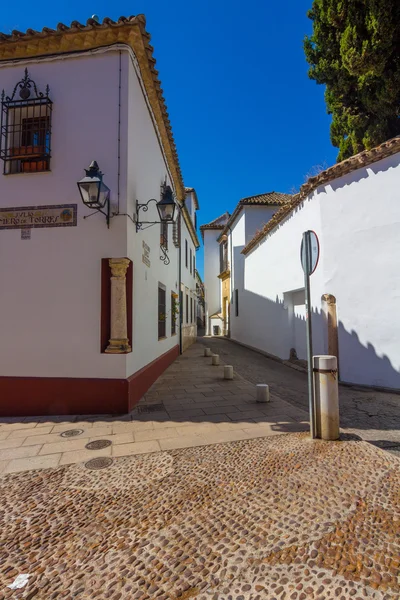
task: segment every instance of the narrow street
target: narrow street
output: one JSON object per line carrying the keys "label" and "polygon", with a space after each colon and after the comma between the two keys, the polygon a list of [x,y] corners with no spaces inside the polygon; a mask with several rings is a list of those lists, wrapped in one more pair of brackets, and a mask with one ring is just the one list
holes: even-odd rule
{"label": "narrow street", "polygon": [[[384,392],[341,385],[339,389],[340,409],[340,424],[342,429],[349,433],[353,433],[378,446],[396,453],[400,453],[400,394]],[[199,338],[200,342],[211,348],[214,353],[218,353],[224,362],[233,365],[235,370],[248,381],[254,383],[265,383],[269,384],[273,397],[284,400],[294,406],[308,412],[307,378],[305,374],[244,347],[224,338],[215,338],[205,337]]]}

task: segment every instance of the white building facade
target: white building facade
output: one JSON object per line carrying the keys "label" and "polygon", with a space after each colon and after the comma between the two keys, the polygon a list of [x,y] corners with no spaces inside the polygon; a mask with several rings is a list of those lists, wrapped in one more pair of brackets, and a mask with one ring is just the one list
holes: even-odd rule
{"label": "white building facade", "polygon": [[343,382],[394,389],[400,389],[400,326],[398,316],[400,293],[400,276],[398,270],[398,260],[400,249],[400,206],[398,200],[400,177],[400,138],[395,138],[370,151],[366,151],[338,164],[310,179],[296,196],[278,210],[266,224],[260,223],[259,231],[249,243],[245,236],[246,214],[241,214],[232,228],[232,282],[231,337],[236,341],[284,360],[291,358],[306,359],[306,345],[304,276],[300,260],[300,248],[303,231],[313,230],[319,239],[320,253],[318,265],[311,277],[311,299],[314,354],[334,354],[338,356],[340,378]]}
{"label": "white building facade", "polygon": [[217,240],[220,234],[230,217],[229,213],[225,213],[208,224],[200,226],[200,230],[202,235],[204,248],[204,275],[205,297],[205,327],[206,335],[221,335],[224,327],[224,321],[222,313],[222,303],[221,282],[218,278],[220,271],[220,248]]}
{"label": "white building facade", "polygon": [[[86,26],[60,26],[54,31],[23,36],[4,36],[0,44],[0,89],[4,89],[2,112],[0,195],[0,315],[3,345],[0,354],[0,414],[52,414],[117,413],[129,411],[158,376],[180,352],[179,333],[180,248],[173,242],[173,225],[160,226],[156,202],[149,202],[147,212],[136,206],[152,199],[159,201],[167,185],[172,189],[179,214],[194,247],[199,247],[193,221],[185,206],[186,196],[170,126],[155,69],[143,16],[98,23],[90,19]],[[96,160],[110,189],[110,224],[102,214],[83,205],[77,185],[91,161]]]}

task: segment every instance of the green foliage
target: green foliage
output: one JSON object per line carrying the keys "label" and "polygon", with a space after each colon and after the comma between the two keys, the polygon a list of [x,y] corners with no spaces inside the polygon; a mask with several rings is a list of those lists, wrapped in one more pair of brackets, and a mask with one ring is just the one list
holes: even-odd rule
{"label": "green foliage", "polygon": [[332,114],[331,135],[332,144],[339,148],[338,160],[342,160],[365,149],[370,149],[388,139],[400,134],[400,0],[314,0],[308,15],[313,22],[313,33],[303,41],[307,60],[310,65],[309,77],[318,83],[326,85],[325,99],[328,113]]}

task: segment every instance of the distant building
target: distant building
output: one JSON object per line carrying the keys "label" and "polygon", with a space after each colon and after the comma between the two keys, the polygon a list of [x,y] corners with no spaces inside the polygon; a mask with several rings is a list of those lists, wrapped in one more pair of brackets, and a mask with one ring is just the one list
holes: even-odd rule
{"label": "distant building", "polygon": [[[73,21],[70,27],[59,24],[55,30],[0,35],[0,91],[1,95],[0,178],[0,326],[2,346],[0,353],[0,415],[122,413],[130,410],[167,366],[196,338],[195,279],[195,252],[199,246],[196,230],[197,197],[194,188],[185,189],[167,111],[143,15],[113,21],[107,17],[101,24],[90,18],[85,26]],[[89,165],[94,159],[104,174],[101,198],[88,183],[86,200],[92,207],[83,204],[77,185],[88,169],[90,181],[94,181]],[[175,208],[173,221],[161,223],[157,203],[170,197]]]}
{"label": "distant building", "polygon": [[230,216],[230,213],[225,213],[211,222],[200,227],[204,245],[204,273],[205,295],[205,313],[206,335],[221,335],[226,323],[222,313],[222,297],[221,284],[218,276],[220,273],[220,249],[217,240],[221,231],[223,230]]}

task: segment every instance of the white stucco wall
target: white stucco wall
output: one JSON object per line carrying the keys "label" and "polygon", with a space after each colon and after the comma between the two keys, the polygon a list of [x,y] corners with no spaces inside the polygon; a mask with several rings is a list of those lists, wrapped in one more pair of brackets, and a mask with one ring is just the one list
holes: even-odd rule
{"label": "white stucco wall", "polygon": [[[169,266],[164,265],[160,258],[160,224],[137,233],[134,222],[136,200],[144,204],[151,198],[160,199],[160,185],[167,177],[167,183],[173,185],[147,102],[134,65],[132,53],[125,47],[116,47],[99,53],[69,56],[28,64],[29,73],[42,91],[48,83],[53,103],[51,172],[0,176],[0,202],[2,207],[12,207],[74,203],[78,205],[78,227],[32,229],[32,240],[22,241],[20,230],[0,231],[0,277],[6,284],[0,286],[0,329],[2,333],[2,348],[0,352],[0,375],[14,376],[123,378],[133,374],[179,343],[179,322],[176,335],[171,337],[171,292],[179,293],[178,252],[172,241],[172,227],[169,226]],[[100,349],[101,280],[101,258],[128,257],[133,261],[133,326],[132,353],[124,355],[101,354]],[[111,191],[111,203],[116,212],[119,191],[119,215],[112,218],[109,230],[103,215],[95,215],[84,221],[83,216],[92,213],[82,205],[76,183],[84,174],[84,170],[93,159],[97,160]],[[25,63],[0,67],[0,88],[10,94],[24,73]],[[158,340],[158,282],[166,287],[167,317],[165,340]],[[147,213],[140,212],[140,220],[158,221],[158,215],[154,202]],[[142,262],[143,241],[150,247],[150,268]],[[120,147],[118,152],[119,99],[121,100]],[[121,89],[119,93],[120,67],[121,71]]]}
{"label": "white stucco wall", "polygon": [[25,65],[42,92],[48,83],[53,103],[51,172],[19,174],[4,176],[2,162],[0,178],[0,207],[13,207],[77,203],[78,207],[78,227],[32,229],[31,240],[21,240],[20,229],[0,231],[0,326],[2,341],[0,352],[0,375],[51,377],[120,377],[125,375],[125,362],[118,356],[100,354],[101,257],[126,256],[126,227],[123,219],[113,219],[108,230],[104,216],[98,214],[84,221],[83,216],[91,212],[82,205],[76,183],[84,174],[84,170],[94,158],[105,174],[104,181],[111,188],[112,202],[116,201],[117,178],[118,68],[119,55],[115,51],[92,56],[79,56],[26,64],[22,62],[0,68],[0,88],[11,94],[16,83],[23,77]]}
{"label": "white stucco wall", "polygon": [[[193,257],[195,257],[196,251],[194,243],[184,220],[182,218],[182,243],[181,266],[181,278],[183,293],[183,346],[185,350],[189,345],[195,341],[197,333],[196,310],[196,303],[197,299],[196,294],[196,284],[195,271],[193,267]],[[186,240],[188,247],[188,262],[186,267],[185,246]],[[188,306],[188,314],[186,314],[186,293],[189,299]],[[190,303],[191,299],[193,303],[193,321],[191,312]]]}
{"label": "white stucco wall", "polygon": [[218,277],[220,270],[220,264],[219,245],[217,239],[221,230],[204,230],[204,280],[205,290],[206,312],[206,330],[208,333],[209,318],[212,314],[221,312],[221,283]]}
{"label": "white stucco wall", "polygon": [[[132,353],[127,355],[126,368],[126,376],[130,376],[175,346],[179,343],[179,319],[177,319],[177,334],[171,337],[171,292],[179,294],[178,250],[174,245],[172,239],[172,225],[168,225],[168,254],[171,264],[165,265],[160,259],[160,227],[158,223],[137,233],[134,223],[125,217],[119,217],[124,221],[127,232],[127,255],[133,262],[133,340]],[[126,52],[123,57],[123,81],[128,81],[128,109],[127,120],[128,124],[127,159],[127,206],[122,206],[120,210],[134,216],[136,199],[140,203],[146,203],[150,198],[160,199],[160,185],[167,176],[167,184],[173,186],[167,167],[140,84],[133,62]],[[159,282],[166,287],[167,314],[166,319],[166,339],[158,340],[158,286]],[[148,212],[139,211],[139,221],[160,221],[155,202],[149,204]],[[142,262],[143,240],[150,248],[150,268]]]}
{"label": "white stucco wall", "polygon": [[314,230],[319,237],[321,250],[319,265],[311,278],[314,354],[327,352],[327,328],[321,309],[321,295],[327,293],[336,296],[339,325],[339,358],[341,379],[350,382],[400,388],[400,346],[398,342],[400,331],[398,312],[400,304],[400,278],[398,274],[398,257],[400,253],[400,206],[397,198],[400,179],[400,155],[396,155],[337,179],[326,186],[322,186],[311,195],[245,258],[244,288],[240,298],[240,317],[233,329],[234,337],[240,341],[285,359],[289,356],[290,348],[295,347],[300,358],[305,358],[305,337],[304,308],[299,302],[299,295],[305,286],[299,256],[302,233],[308,229]]}

